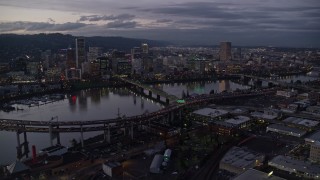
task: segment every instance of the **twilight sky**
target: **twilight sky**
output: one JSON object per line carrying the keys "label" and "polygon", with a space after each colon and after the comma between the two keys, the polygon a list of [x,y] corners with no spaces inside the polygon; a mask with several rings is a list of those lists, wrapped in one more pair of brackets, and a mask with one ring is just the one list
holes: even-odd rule
{"label": "twilight sky", "polygon": [[27,34],[60,32],[66,34],[89,36],[119,36],[169,41],[180,44],[207,45],[215,45],[222,41],[230,41],[235,45],[259,45],[305,47],[320,47],[320,0],[204,0],[200,1],[192,0],[175,0],[174,2],[167,0],[156,1],[148,0],[59,0],[0,0],[0,33],[12,33]]}

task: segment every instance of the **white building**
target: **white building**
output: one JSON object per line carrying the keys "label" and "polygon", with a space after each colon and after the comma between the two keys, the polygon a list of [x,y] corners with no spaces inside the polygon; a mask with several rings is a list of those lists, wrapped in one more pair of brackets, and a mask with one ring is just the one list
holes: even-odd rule
{"label": "white building", "polygon": [[172,150],[170,149],[166,149],[164,153],[164,161],[167,162],[169,161],[171,156]]}
{"label": "white building", "polygon": [[279,155],[268,162],[268,165],[281,170],[286,171],[290,173],[294,173],[305,178],[318,179],[320,179],[320,166],[318,165],[312,164],[309,162],[298,160],[292,158],[287,156]]}
{"label": "white building", "polygon": [[278,133],[282,134],[287,135],[298,137],[301,137],[306,134],[306,131],[296,128],[290,127],[284,125],[278,124],[272,124],[267,127],[266,132],[270,132],[269,131]]}
{"label": "white building", "polygon": [[161,169],[160,169],[162,162],[163,164],[163,159],[164,159],[163,155],[158,154],[157,153],[154,157],[152,162],[150,166],[150,173],[161,173]]}

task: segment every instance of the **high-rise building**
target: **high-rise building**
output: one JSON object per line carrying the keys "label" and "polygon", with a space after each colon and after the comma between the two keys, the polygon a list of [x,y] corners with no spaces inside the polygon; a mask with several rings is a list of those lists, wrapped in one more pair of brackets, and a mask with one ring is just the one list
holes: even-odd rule
{"label": "high-rise building", "polygon": [[142,53],[148,54],[149,49],[148,44],[144,43],[141,45]]}
{"label": "high-rise building", "polygon": [[87,59],[89,63],[90,62],[95,61],[98,57],[102,56],[103,52],[103,48],[101,47],[89,47],[89,51],[87,55]]}
{"label": "high-rise building", "polygon": [[232,59],[231,48],[231,42],[220,42],[220,51],[219,55],[220,57],[220,61],[227,61]]}
{"label": "high-rise building", "polygon": [[79,69],[81,69],[81,65],[84,61],[85,63],[86,58],[85,51],[85,39],[83,38],[76,38],[75,43],[76,41],[76,67]]}

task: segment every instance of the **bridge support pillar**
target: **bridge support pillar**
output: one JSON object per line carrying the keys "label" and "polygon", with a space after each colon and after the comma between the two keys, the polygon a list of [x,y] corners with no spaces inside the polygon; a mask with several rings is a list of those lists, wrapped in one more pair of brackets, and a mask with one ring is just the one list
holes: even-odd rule
{"label": "bridge support pillar", "polygon": [[152,91],[149,90],[149,97],[152,97]]}
{"label": "bridge support pillar", "polygon": [[[104,130],[104,141],[110,143],[111,142],[110,131],[110,127],[109,124],[107,130]],[[106,127],[105,123],[104,126],[105,127]]]}
{"label": "bridge support pillar", "polygon": [[131,139],[133,139],[133,123],[131,121],[130,134]]}
{"label": "bridge support pillar", "polygon": [[174,120],[174,112],[172,110],[170,113],[170,122],[173,122]]}
{"label": "bridge support pillar", "polygon": [[[61,145],[60,138],[60,133],[58,131],[56,134],[57,142],[57,144]],[[59,129],[59,126],[57,126],[57,129]]]}
{"label": "bridge support pillar", "polygon": [[20,141],[20,134],[17,130],[16,137],[17,135],[17,148],[16,146],[17,150],[17,159],[19,159],[19,161],[22,157],[22,153]]}
{"label": "bridge support pillar", "polygon": [[17,159],[20,160],[21,160],[23,156],[28,157],[29,149],[28,144],[29,144],[27,140],[27,136],[26,132],[23,132],[24,136],[24,141],[21,145],[20,136],[21,132],[17,131],[16,135],[17,137],[17,148],[16,146],[17,152]]}
{"label": "bridge support pillar", "polygon": [[53,146],[53,128],[51,124],[49,126],[49,135],[50,141],[50,145]]}
{"label": "bridge support pillar", "polygon": [[107,138],[107,142],[110,143],[111,143],[111,139],[110,126],[108,124],[108,127],[107,136],[108,134]]}
{"label": "bridge support pillar", "polygon": [[83,128],[81,124],[80,126],[81,130],[80,134],[81,132],[81,147],[84,148],[84,143],[83,132]]}

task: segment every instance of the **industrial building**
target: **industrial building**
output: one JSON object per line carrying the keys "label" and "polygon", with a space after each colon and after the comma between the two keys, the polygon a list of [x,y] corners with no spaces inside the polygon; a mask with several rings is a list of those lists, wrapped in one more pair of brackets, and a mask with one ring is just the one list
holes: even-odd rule
{"label": "industrial building", "polygon": [[279,155],[277,156],[268,162],[268,165],[281,170],[286,171],[290,173],[295,173],[296,175],[301,176],[305,178],[316,179],[320,179],[320,166],[318,165],[312,164],[309,162],[294,159],[290,157],[281,155]]}
{"label": "industrial building", "polygon": [[216,133],[220,135],[233,135],[237,133],[237,130],[250,126],[251,122],[252,124],[252,120],[250,117],[244,116],[236,116],[236,117],[228,119],[224,121],[215,121],[212,123],[210,125],[211,130]]}
{"label": "industrial building", "polygon": [[319,130],[315,132],[311,135],[310,136],[305,138],[305,143],[308,144],[312,144],[316,142],[320,142],[320,130]]}
{"label": "industrial building", "polygon": [[202,109],[200,109],[193,112],[194,119],[201,122],[206,123],[209,121],[218,120],[216,119],[221,119],[221,118],[226,116],[230,113],[228,111],[220,109],[204,108]]}
{"label": "industrial building", "polygon": [[248,126],[252,123],[251,118],[250,118],[246,116],[236,116],[236,117],[229,119],[225,120],[225,122],[233,125],[233,127],[237,128],[241,129],[239,128],[244,128]]}
{"label": "industrial building", "polygon": [[265,179],[272,180],[286,180],[283,178],[281,178],[277,176],[272,175],[272,173],[267,173],[254,169],[251,169],[247,170],[241,174],[233,178],[233,180],[261,180]]}
{"label": "industrial building", "polygon": [[278,133],[291,136],[300,137],[301,137],[307,133],[305,132],[307,131],[296,128],[290,127],[284,125],[278,124],[273,124],[269,125],[266,129],[266,132],[270,132],[269,131]]}
{"label": "industrial building", "polygon": [[284,123],[285,121],[285,123],[293,126],[296,127],[305,129],[310,130],[316,127],[319,123],[318,121],[315,121],[307,119],[300,118],[294,117],[289,117],[283,120]]}
{"label": "industrial building", "polygon": [[220,161],[219,168],[233,173],[239,174],[243,172],[248,169],[252,168],[256,166],[260,166],[264,160],[265,156],[255,152],[251,151],[247,148],[243,147],[238,147],[234,146],[236,147],[231,148]]}
{"label": "industrial building", "polygon": [[161,169],[160,168],[164,159],[163,155],[159,154],[156,154],[154,157],[152,162],[150,166],[150,173],[161,173]]}
{"label": "industrial building", "polygon": [[311,162],[318,163],[320,162],[320,142],[316,142],[310,145],[310,154],[309,159]]}
{"label": "industrial building", "polygon": [[117,162],[104,162],[102,166],[103,172],[107,175],[112,178],[113,177],[119,175],[123,172],[123,169],[121,163]]}
{"label": "industrial building", "polygon": [[310,136],[305,138],[305,143],[310,146],[309,160],[312,162],[319,163],[320,163],[320,131],[317,131],[311,135]]}

